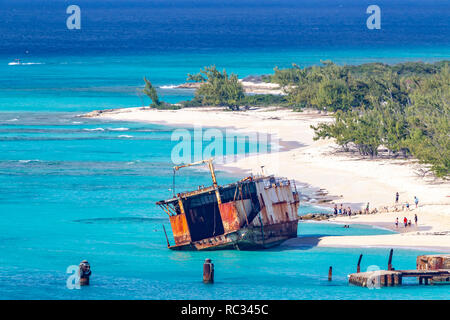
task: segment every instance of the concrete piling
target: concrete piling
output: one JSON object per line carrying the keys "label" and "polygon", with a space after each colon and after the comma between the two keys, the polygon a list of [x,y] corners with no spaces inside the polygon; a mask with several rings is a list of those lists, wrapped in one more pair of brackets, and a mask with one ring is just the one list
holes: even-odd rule
{"label": "concrete piling", "polygon": [[213,265],[211,258],[210,260],[209,258],[205,260],[203,267],[203,282],[206,284],[210,284],[214,283],[214,263]]}
{"label": "concrete piling", "polygon": [[393,274],[387,274],[386,277],[387,277],[386,286],[393,286]]}
{"label": "concrete piling", "polygon": [[439,281],[439,283],[445,283],[449,284],[450,276],[450,270],[441,269],[437,270],[391,270],[393,271],[383,270],[350,274],[349,277],[349,283],[367,288],[368,283],[377,277],[379,277],[379,283],[380,287],[398,286],[403,284],[403,278],[408,277],[419,278],[419,285],[430,285],[434,283],[434,281]]}

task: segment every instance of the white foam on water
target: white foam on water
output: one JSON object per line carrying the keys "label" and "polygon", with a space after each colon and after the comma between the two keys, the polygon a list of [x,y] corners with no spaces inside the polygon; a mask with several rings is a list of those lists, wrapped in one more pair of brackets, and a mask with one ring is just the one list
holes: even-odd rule
{"label": "white foam on water", "polygon": [[41,162],[41,160],[37,159],[33,159],[29,160],[18,160],[19,163],[28,163],[37,162]]}
{"label": "white foam on water", "polygon": [[86,128],[82,130],[89,131],[106,131],[104,130],[106,129],[102,128],[99,127],[99,128],[90,129]]}
{"label": "white foam on water", "polygon": [[8,63],[9,66],[22,65],[41,65],[45,63],[35,62],[29,62],[25,63],[21,62],[12,62]]}
{"label": "white foam on water", "polygon": [[120,135],[117,137],[122,138],[131,138],[134,136],[128,135]]}
{"label": "white foam on water", "polygon": [[159,87],[161,88],[159,89],[175,89],[179,86],[177,85],[164,85]]}
{"label": "white foam on water", "polygon": [[130,129],[128,128],[122,127],[124,128],[108,128],[108,130],[113,131],[127,131]]}

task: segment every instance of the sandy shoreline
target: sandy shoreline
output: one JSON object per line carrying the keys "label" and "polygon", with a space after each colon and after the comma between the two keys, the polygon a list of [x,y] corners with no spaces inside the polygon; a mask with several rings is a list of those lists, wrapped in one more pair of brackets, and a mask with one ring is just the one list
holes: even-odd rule
{"label": "sandy shoreline", "polygon": [[[397,231],[394,224],[396,217],[400,220],[399,233],[387,235],[322,237],[315,240],[315,245],[325,247],[395,247],[425,249],[435,251],[450,251],[450,183],[428,176],[423,177],[418,174],[423,167],[413,160],[397,159],[364,159],[355,154],[344,153],[331,141],[313,141],[314,134],[310,126],[326,121],[332,121],[330,117],[313,112],[307,113],[299,113],[284,109],[269,108],[240,112],[225,111],[218,108],[193,108],[167,111],[138,108],[130,108],[100,112],[92,112],[89,116],[101,119],[125,121],[135,121],[189,127],[196,126],[220,128],[232,128],[241,133],[258,132],[278,138],[282,147],[281,151],[241,158],[235,162],[225,164],[223,167],[234,172],[259,173],[263,164],[265,173],[271,173],[289,178],[307,184],[339,205],[350,206],[355,210],[364,208],[369,201],[371,209],[376,208],[380,211],[390,211],[376,214],[333,218],[330,222],[353,224],[363,224],[384,227]],[[418,217],[418,227],[403,228],[402,223],[404,217],[413,222],[415,213]],[[394,212],[395,191],[400,193],[400,203]],[[411,205],[411,211],[402,211],[401,204],[407,202]],[[419,197],[419,208],[414,208],[414,196]],[[302,237],[297,240],[296,245],[301,245]]]}
{"label": "sandy shoreline", "polygon": [[[246,81],[243,79],[238,79],[241,83],[246,94],[264,94],[281,95],[285,95],[286,93],[278,84],[262,82]],[[195,82],[188,82],[190,83],[185,83],[173,86],[169,86],[174,89],[190,89],[194,90],[200,87],[201,83]]]}

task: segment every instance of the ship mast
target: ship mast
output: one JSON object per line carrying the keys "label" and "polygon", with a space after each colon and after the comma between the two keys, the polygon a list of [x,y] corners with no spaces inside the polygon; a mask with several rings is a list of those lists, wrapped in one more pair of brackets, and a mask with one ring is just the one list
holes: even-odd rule
{"label": "ship mast", "polygon": [[221,202],[221,199],[219,191],[213,164],[213,158],[209,158],[211,159],[207,159],[191,163],[173,167],[174,173],[175,176],[175,172],[182,168],[189,167],[193,166],[207,163],[211,174],[213,185],[218,203],[220,206]]}

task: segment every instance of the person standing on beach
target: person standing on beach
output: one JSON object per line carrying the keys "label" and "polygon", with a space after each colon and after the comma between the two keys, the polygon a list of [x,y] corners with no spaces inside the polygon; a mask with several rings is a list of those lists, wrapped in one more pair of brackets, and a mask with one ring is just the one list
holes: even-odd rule
{"label": "person standing on beach", "polygon": [[410,207],[409,202],[406,202],[406,210],[409,211]]}
{"label": "person standing on beach", "polygon": [[414,218],[415,222],[416,227],[418,223],[418,218],[416,213]]}
{"label": "person standing on beach", "polygon": [[366,214],[369,214],[369,203],[368,201],[366,208]]}
{"label": "person standing on beach", "polygon": [[340,216],[342,213],[342,209],[343,205],[341,204],[338,212]]}
{"label": "person standing on beach", "polygon": [[337,215],[338,213],[337,205],[335,203],[334,210],[334,215]]}
{"label": "person standing on beach", "polygon": [[395,224],[397,229],[398,229],[399,221],[397,216]]}
{"label": "person standing on beach", "polygon": [[395,201],[396,204],[398,204],[399,198],[399,194],[400,193],[396,192]]}
{"label": "person standing on beach", "polygon": [[414,195],[414,200],[416,208],[418,207],[418,204],[419,200],[416,195],[415,197]]}
{"label": "person standing on beach", "polygon": [[348,207],[348,211],[346,212],[348,212],[348,216],[351,216],[352,214],[351,207]]}
{"label": "person standing on beach", "polygon": [[405,216],[403,222],[404,220],[404,226],[406,229],[408,222],[408,221],[406,217]]}

